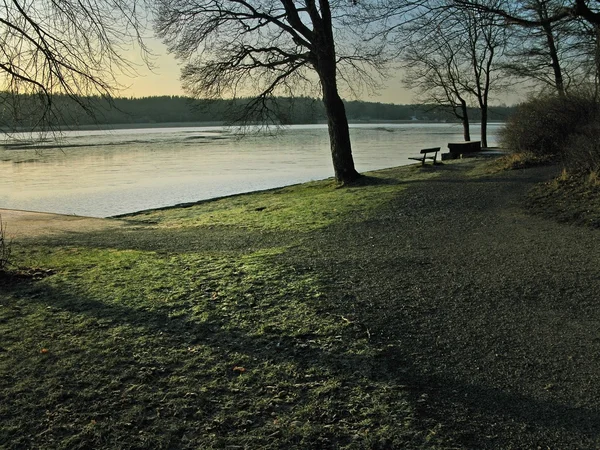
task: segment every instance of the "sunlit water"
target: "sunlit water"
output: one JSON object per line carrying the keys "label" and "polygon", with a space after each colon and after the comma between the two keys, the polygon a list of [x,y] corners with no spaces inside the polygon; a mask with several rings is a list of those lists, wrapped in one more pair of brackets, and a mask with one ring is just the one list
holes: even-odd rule
{"label": "sunlit water", "polygon": [[[6,137],[0,143],[0,207],[36,211],[103,217],[232,194],[252,191],[331,177],[333,173],[326,126],[322,125],[291,126],[273,135],[248,135],[240,139],[229,129],[218,127],[159,128],[65,132],[59,144],[51,140],[42,143],[39,149],[33,149],[24,141]],[[420,148],[441,146],[444,152],[448,143],[462,140],[460,124],[364,124],[350,126],[356,168],[360,172],[415,163],[406,157],[417,155]],[[494,144],[499,124],[492,124],[488,132],[490,145]]]}

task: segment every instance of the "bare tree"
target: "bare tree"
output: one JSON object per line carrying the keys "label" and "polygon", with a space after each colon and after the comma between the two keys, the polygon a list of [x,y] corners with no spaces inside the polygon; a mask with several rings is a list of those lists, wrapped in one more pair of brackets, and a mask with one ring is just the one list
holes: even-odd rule
{"label": "bare tree", "polygon": [[526,27],[538,26],[544,23],[553,23],[572,18],[580,18],[591,24],[600,25],[600,2],[597,0],[570,0],[561,7],[551,12],[546,18],[542,19],[523,16],[521,13],[518,1],[490,4],[485,0],[452,0],[457,7],[492,13],[504,19],[507,24],[515,24]]}
{"label": "bare tree", "polygon": [[[557,28],[552,26],[564,22],[575,22],[579,24],[580,30],[574,34],[584,38],[584,44],[580,48],[592,45],[592,49],[586,53],[594,61],[595,71],[595,77],[598,78],[600,71],[600,2],[596,0],[566,0],[556,3],[549,0],[530,0],[508,1],[490,4],[485,0],[453,0],[454,4],[460,8],[491,13],[504,20],[506,26],[516,25],[526,28],[534,28],[539,27],[543,29],[551,51],[553,37],[549,33]],[[545,3],[545,7],[536,6],[532,8],[537,12],[533,16],[530,14],[532,2],[539,5]]]}
{"label": "bare tree", "polygon": [[539,24],[525,27],[521,26],[513,26],[514,32],[506,66],[508,72],[519,77],[531,80],[543,86],[549,87],[561,96],[565,95],[569,88],[592,82],[597,71],[595,62],[596,44],[595,26],[582,20],[570,17],[554,22],[547,20],[567,6],[565,0],[528,0],[518,4],[518,13],[520,17],[526,18]]}
{"label": "bare tree", "polygon": [[406,86],[418,92],[418,99],[420,103],[435,105],[442,108],[449,108],[456,118],[460,120],[463,126],[463,136],[465,141],[471,141],[468,110],[467,95],[463,87],[466,82],[467,75],[464,69],[464,59],[460,54],[464,49],[464,44],[462,36],[451,36],[442,31],[441,26],[433,24],[430,19],[416,21],[410,27],[409,40],[404,48],[401,56],[405,73],[403,81]]}
{"label": "bare tree", "polygon": [[465,140],[470,140],[467,106],[469,100],[475,101],[481,112],[481,140],[483,146],[487,146],[487,118],[490,93],[494,90],[498,91],[504,88],[505,80],[500,72],[498,61],[504,52],[506,41],[506,29],[497,25],[492,14],[467,9],[455,8],[446,1],[428,3],[429,12],[424,14],[419,10],[419,17],[409,23],[402,35],[411,35],[411,41],[402,54],[406,66],[408,84],[425,94],[425,98],[437,104],[450,107],[458,118],[462,120]]}
{"label": "bare tree", "polygon": [[481,114],[481,140],[482,146],[487,147],[487,130],[489,99],[492,88],[503,88],[504,77],[498,69],[497,61],[503,54],[507,41],[506,28],[498,26],[493,15],[477,11],[467,11],[464,20],[470,59],[473,77],[472,83],[465,85],[465,89],[476,98]]}
{"label": "bare tree", "polygon": [[354,166],[348,125],[344,104],[339,92],[340,83],[355,89],[357,83],[373,83],[373,73],[383,68],[383,47],[374,40],[366,42],[361,38],[368,33],[370,25],[365,21],[352,20],[369,5],[347,0],[158,0],[157,32],[177,58],[185,63],[182,72],[182,83],[187,92],[202,98],[231,98],[252,96],[253,100],[245,105],[242,118],[273,120],[272,98],[276,95],[303,94],[319,85],[328,120],[331,152],[336,180],[343,183],[354,181],[359,175]]}
{"label": "bare tree", "polygon": [[92,95],[107,97],[119,85],[115,77],[118,72],[132,72],[134,68],[122,52],[133,44],[138,44],[141,51],[145,51],[141,38],[142,17],[136,0],[6,0],[0,6],[0,103],[3,116],[11,118],[14,125],[26,124],[31,127],[44,128],[61,112],[54,106],[54,96],[63,95],[71,97],[84,108],[88,108],[81,96]]}

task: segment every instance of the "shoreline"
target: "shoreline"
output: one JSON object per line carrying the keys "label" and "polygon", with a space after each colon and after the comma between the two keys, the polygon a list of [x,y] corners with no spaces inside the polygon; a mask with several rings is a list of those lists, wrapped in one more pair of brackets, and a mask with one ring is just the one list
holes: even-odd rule
{"label": "shoreline", "polygon": [[[8,234],[14,234],[14,228],[22,230],[17,235],[27,235],[31,232],[33,236],[52,234],[62,231],[88,231],[105,229],[127,224],[127,218],[158,212],[179,209],[186,209],[212,202],[236,198],[248,195],[267,193],[314,183],[335,183],[333,176],[321,179],[283,185],[268,188],[230,194],[168,205],[143,209],[115,215],[100,217],[44,211],[39,211],[0,207],[0,219],[11,229]],[[384,173],[388,171],[410,171],[421,166],[417,163],[408,163],[408,164],[364,172],[362,175],[366,177]],[[494,154],[481,156],[486,159],[496,158],[505,154],[496,148],[490,148]],[[466,161],[462,160],[446,161],[441,164],[454,164]],[[10,225],[17,223],[16,227]]]}
{"label": "shoreline", "polygon": [[[0,208],[0,219],[7,224],[7,235],[13,238],[39,237],[64,232],[76,232],[97,231],[116,228],[126,225],[131,225],[126,218],[158,212],[162,212],[179,209],[185,209],[217,201],[237,198],[248,195],[263,194],[280,190],[318,183],[335,183],[334,177],[320,179],[237,193],[152,208],[148,208],[111,216],[99,217],[41,211],[24,210],[12,208]],[[419,167],[419,164],[408,163],[410,164],[374,170],[363,173],[364,177],[388,171],[409,171],[413,168]],[[15,234],[15,229],[19,230]]]}
{"label": "shoreline", "polygon": [[[50,151],[34,154],[32,149],[13,153],[0,151],[4,158],[0,163],[7,174],[0,184],[0,190],[7,193],[1,207],[62,214],[101,217],[122,216],[142,211],[265,189],[277,188],[307,181],[327,179],[333,175],[325,128],[317,132],[301,129],[276,138],[250,138],[244,141],[207,139],[205,133],[192,131],[179,133],[165,130],[154,135],[145,130],[100,138],[88,135],[67,140],[64,144],[80,146],[81,150]],[[375,125],[355,125],[359,130],[353,143],[356,168],[361,172],[414,164],[409,158],[418,152],[420,148],[435,146],[443,147],[459,138],[454,127],[446,125],[408,126],[413,131],[400,131],[379,123]],[[431,134],[434,127],[441,127],[443,132]]]}

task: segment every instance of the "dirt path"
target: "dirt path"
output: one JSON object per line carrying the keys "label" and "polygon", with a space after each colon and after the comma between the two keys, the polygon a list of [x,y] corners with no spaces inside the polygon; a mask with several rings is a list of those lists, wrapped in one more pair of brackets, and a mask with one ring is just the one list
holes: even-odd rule
{"label": "dirt path", "polygon": [[47,236],[63,233],[74,233],[81,232],[100,231],[119,228],[123,226],[126,222],[120,220],[56,214],[25,211],[6,209],[0,209],[0,217],[5,226],[8,238],[19,239]]}

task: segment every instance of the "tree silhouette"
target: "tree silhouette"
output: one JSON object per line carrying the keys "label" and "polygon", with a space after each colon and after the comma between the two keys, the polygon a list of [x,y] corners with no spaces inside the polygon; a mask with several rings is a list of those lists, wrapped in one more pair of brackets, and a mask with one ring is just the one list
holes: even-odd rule
{"label": "tree silhouette", "polygon": [[456,8],[450,1],[430,1],[425,12],[419,11],[418,16],[401,28],[400,44],[404,43],[401,54],[406,72],[404,81],[410,87],[417,89],[421,94],[420,101],[450,108],[463,124],[463,133],[465,140],[470,140],[468,113],[468,100],[476,102],[481,114],[481,139],[483,147],[487,146],[487,125],[490,93],[504,90],[506,82],[505,77],[500,73],[498,61],[502,57],[507,41],[507,29],[498,24],[493,14],[470,9]]}
{"label": "tree silhouette", "polygon": [[316,86],[320,89],[327,117],[335,179],[343,183],[354,181],[359,175],[354,166],[347,117],[339,90],[340,82],[352,87],[365,83],[373,84],[373,69],[380,70],[383,64],[383,47],[373,39],[366,43],[361,37],[367,34],[371,23],[355,20],[368,6],[367,2],[356,3],[346,0],[273,0],[159,0],[157,19],[157,31],[173,54],[185,64],[182,70],[182,80],[185,89],[194,96],[204,98],[253,97],[253,101],[247,102],[237,119],[241,121],[277,121],[277,105],[271,101],[275,95],[291,95],[308,92]]}
{"label": "tree silhouette", "polygon": [[123,54],[125,49],[132,44],[138,44],[143,54],[145,48],[141,39],[142,20],[135,0],[7,0],[0,5],[0,89],[3,93],[0,100],[4,117],[11,116],[17,124],[23,119],[28,126],[44,129],[61,112],[54,107],[53,100],[57,94],[69,96],[79,102],[81,107],[89,109],[81,96],[92,95],[108,97],[117,85],[116,74],[123,71],[133,73],[134,67]]}

